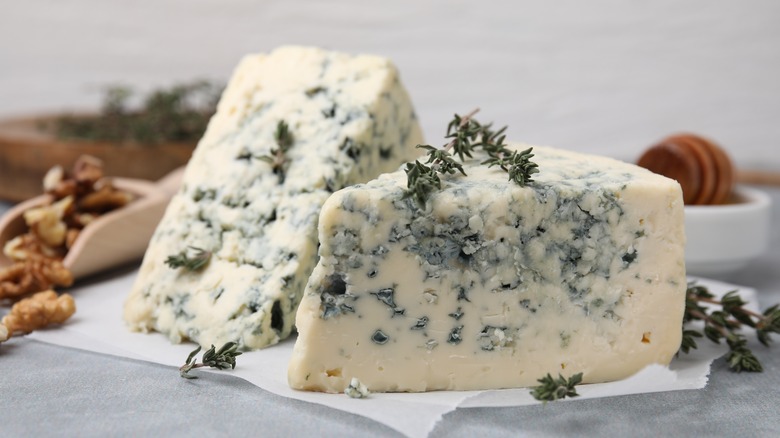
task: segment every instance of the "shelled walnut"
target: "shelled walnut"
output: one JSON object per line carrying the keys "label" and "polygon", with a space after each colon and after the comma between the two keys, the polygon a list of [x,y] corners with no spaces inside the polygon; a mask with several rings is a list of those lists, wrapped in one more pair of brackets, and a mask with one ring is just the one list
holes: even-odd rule
{"label": "shelled walnut", "polygon": [[1,325],[6,329],[8,337],[17,334],[25,334],[52,324],[61,324],[71,317],[75,312],[75,302],[69,294],[58,295],[52,290],[47,290],[35,294],[14,304],[10,312],[2,318]]}

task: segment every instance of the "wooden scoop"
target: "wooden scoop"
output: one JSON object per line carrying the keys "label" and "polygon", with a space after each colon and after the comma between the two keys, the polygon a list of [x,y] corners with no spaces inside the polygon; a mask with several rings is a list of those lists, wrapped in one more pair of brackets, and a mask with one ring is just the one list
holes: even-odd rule
{"label": "wooden scoop", "polygon": [[[70,270],[75,280],[140,259],[148,246],[149,241],[169,202],[180,186],[184,167],[175,170],[155,183],[145,180],[122,178],[111,178],[115,188],[137,195],[137,199],[122,207],[102,215],[85,227],[81,232],[63,260],[63,265]],[[27,228],[23,215],[25,211],[48,203],[51,198],[47,195],[41,195],[16,205],[0,218],[0,249],[10,240],[26,232]],[[12,263],[0,250],[0,267],[7,266]]]}

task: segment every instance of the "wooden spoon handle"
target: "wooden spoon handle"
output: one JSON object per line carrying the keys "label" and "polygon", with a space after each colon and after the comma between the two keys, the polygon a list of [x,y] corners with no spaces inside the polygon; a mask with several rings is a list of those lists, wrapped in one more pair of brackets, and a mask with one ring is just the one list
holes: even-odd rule
{"label": "wooden spoon handle", "polygon": [[732,190],[734,182],[733,173],[733,165],[727,154],[716,144],[705,138],[692,134],[676,134],[668,137],[646,150],[639,159],[637,164],[650,170],[678,181],[682,188],[684,204],[689,205],[716,205],[726,202]]}
{"label": "wooden spoon handle", "polygon": [[776,186],[780,187],[780,172],[753,170],[738,170],[737,173],[736,178],[738,182],[746,184],[764,185],[771,186]]}

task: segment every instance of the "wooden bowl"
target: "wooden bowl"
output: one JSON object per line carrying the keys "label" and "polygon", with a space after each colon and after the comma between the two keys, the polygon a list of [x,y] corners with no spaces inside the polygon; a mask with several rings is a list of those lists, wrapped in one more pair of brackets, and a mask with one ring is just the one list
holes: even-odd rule
{"label": "wooden bowl", "polygon": [[21,201],[42,194],[42,178],[50,168],[58,164],[68,170],[80,155],[88,154],[103,160],[105,175],[156,181],[175,169],[186,164],[192,153],[196,143],[167,143],[152,145],[143,145],[135,143],[118,144],[110,142],[62,140],[49,133],[42,131],[41,126],[47,125],[62,115],[44,115],[38,116],[0,120],[0,199],[15,202]]}

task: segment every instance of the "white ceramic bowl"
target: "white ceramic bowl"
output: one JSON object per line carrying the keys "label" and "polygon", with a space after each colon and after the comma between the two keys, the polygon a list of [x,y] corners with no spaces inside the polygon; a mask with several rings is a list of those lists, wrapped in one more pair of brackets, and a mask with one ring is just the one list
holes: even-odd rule
{"label": "white ceramic bowl", "polygon": [[770,236],[771,208],[771,198],[765,193],[755,189],[737,186],[734,193],[732,203],[714,206],[685,206],[685,224],[687,241],[685,255],[687,272],[694,275],[709,276],[719,276],[739,270],[766,251]]}

